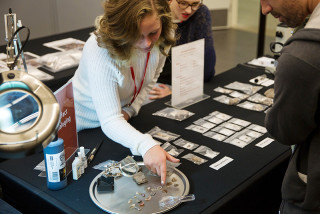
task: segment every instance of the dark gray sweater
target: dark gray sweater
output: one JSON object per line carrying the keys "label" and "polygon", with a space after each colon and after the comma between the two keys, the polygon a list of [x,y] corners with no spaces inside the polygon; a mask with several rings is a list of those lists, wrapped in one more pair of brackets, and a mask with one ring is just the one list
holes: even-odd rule
{"label": "dark gray sweater", "polygon": [[[279,59],[277,69],[275,75],[275,92],[274,105],[266,115],[265,124],[268,131],[276,140],[283,144],[290,145],[297,145],[295,151],[292,156],[283,181],[282,190],[282,195],[283,201],[281,209],[281,213],[287,214],[293,214],[320,213],[320,29],[301,29],[290,38],[286,43]],[[307,184],[300,179],[297,173],[298,171],[307,175]]]}

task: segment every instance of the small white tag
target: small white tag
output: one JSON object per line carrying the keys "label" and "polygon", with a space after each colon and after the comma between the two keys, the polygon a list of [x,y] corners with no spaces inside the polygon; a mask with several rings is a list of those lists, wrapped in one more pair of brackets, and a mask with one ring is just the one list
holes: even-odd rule
{"label": "small white tag", "polygon": [[270,143],[274,141],[274,139],[268,137],[266,138],[255,145],[261,148],[263,148],[270,144]]}
{"label": "small white tag", "polygon": [[214,169],[217,170],[218,170],[223,167],[229,163],[233,161],[233,159],[229,157],[226,156],[224,157],[218,161],[210,165],[209,167]]}

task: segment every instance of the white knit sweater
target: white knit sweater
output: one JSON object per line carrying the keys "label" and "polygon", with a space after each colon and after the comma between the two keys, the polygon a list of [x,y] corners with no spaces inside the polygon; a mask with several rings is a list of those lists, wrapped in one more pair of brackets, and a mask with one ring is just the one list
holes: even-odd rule
{"label": "white knit sweater", "polygon": [[[140,92],[130,107],[124,107],[131,102],[134,91],[134,83],[131,75],[130,66],[126,66],[122,65],[110,57],[107,49],[98,47],[95,35],[92,35],[85,44],[81,60],[78,68],[72,80],[73,84],[76,114],[77,131],[89,128],[101,127],[104,133],[111,139],[130,149],[133,155],[144,155],[152,146],[159,144],[148,134],[143,134],[130,125],[121,114],[121,110],[126,111],[130,117],[137,115],[144,100],[151,89],[156,82],[162,70],[165,60],[165,56],[160,52],[158,47],[153,47],[150,56],[146,74],[143,86]],[[137,90],[139,89],[142,80],[146,62],[147,54],[139,50],[134,50],[134,61],[131,66],[133,66],[135,75]]]}

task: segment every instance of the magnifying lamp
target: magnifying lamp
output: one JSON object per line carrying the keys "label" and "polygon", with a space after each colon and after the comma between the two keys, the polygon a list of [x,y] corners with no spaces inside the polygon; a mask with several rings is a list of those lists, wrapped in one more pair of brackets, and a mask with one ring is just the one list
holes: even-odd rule
{"label": "magnifying lamp", "polygon": [[60,107],[55,97],[49,88],[36,78],[22,71],[15,70],[11,70],[0,73],[0,158],[16,158],[23,157],[32,153],[42,146],[44,148],[53,140],[58,130],[60,118]]}

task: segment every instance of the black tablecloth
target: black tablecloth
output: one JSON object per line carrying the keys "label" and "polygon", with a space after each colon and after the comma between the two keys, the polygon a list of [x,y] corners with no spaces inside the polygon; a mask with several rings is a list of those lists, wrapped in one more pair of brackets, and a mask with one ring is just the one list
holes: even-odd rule
{"label": "black tablecloth", "polygon": [[[179,157],[182,163],[179,168],[187,177],[190,183],[190,192],[196,195],[196,201],[184,203],[169,213],[267,213],[275,212],[280,203],[280,186],[283,175],[290,153],[290,147],[274,142],[264,148],[260,148],[254,145],[270,135],[266,134],[244,148],[240,148],[230,144],[216,141],[196,132],[184,129],[194,121],[205,116],[214,111],[218,111],[263,126],[265,114],[261,112],[250,111],[236,106],[231,106],[219,103],[211,99],[221,94],[212,90],[219,86],[224,86],[234,81],[248,83],[248,80],[259,75],[263,74],[263,70],[250,68],[240,65],[217,76],[210,82],[205,84],[204,91],[211,97],[184,109],[196,113],[191,118],[181,122],[151,115],[156,111],[167,107],[164,103],[168,101],[170,97],[158,100],[142,107],[138,116],[131,119],[130,123],[142,132],[146,132],[155,126],[180,135],[184,139],[198,144],[207,146],[221,153],[213,159],[206,158],[207,162],[201,165],[197,165],[180,157],[190,152],[185,150]],[[19,209],[27,213],[104,213],[91,200],[89,194],[89,187],[91,182],[99,172],[91,167],[106,160],[120,160],[130,154],[129,149],[123,147],[107,138],[102,132],[100,128],[82,131],[78,134],[80,146],[91,149],[102,139],[107,139],[101,147],[92,163],[86,170],[85,174],[77,181],[72,180],[72,174],[68,178],[68,186],[64,189],[57,191],[48,190],[46,186],[46,179],[38,176],[39,172],[32,169],[44,158],[42,153],[33,155],[26,158],[6,161],[0,164],[0,181],[3,187],[5,199]],[[212,169],[208,166],[225,156],[233,158],[232,162],[219,170]],[[141,161],[141,156],[135,158]],[[260,92],[264,92],[268,88],[265,88]]]}

